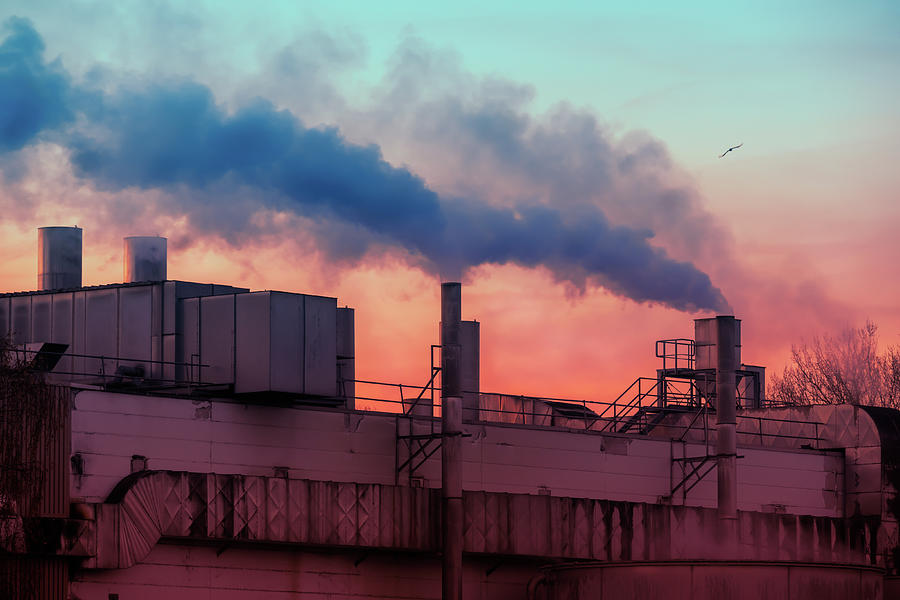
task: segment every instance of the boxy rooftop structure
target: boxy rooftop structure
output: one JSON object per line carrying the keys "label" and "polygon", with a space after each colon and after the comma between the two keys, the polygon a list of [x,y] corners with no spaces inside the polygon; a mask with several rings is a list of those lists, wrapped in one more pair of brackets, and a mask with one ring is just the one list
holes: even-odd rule
{"label": "boxy rooftop structure", "polygon": [[[458,283],[443,285],[441,359],[418,386],[355,380],[354,309],[338,307],[336,298],[167,280],[163,238],[125,238],[125,283],[81,288],[80,229],[46,227],[40,231],[39,291],[0,294],[0,335],[8,335],[24,361],[64,389],[65,420],[48,437],[40,459],[47,473],[38,519],[56,533],[24,544],[12,562],[0,560],[0,572],[36,575],[48,584],[38,597],[127,598],[461,597],[502,598],[709,598],[718,597],[827,598],[892,597],[900,552],[897,500],[900,417],[896,411],[850,406],[772,407],[764,402],[764,368],[741,364],[740,323],[731,316],[697,320],[694,339],[660,340],[655,350],[662,363],[654,377],[640,378],[614,402],[583,402],[481,392],[479,382],[479,323],[462,320]],[[384,412],[356,409],[360,398],[381,400]]]}

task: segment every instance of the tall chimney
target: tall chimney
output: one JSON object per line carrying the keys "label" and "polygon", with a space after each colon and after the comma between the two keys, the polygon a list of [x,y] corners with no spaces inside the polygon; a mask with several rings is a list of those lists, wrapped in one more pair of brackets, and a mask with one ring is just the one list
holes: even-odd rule
{"label": "tall chimney", "polygon": [[70,288],[78,288],[82,286],[82,229],[77,227],[40,227],[38,231],[38,289],[43,291]]}
{"label": "tall chimney", "polygon": [[716,394],[717,486],[718,490],[717,501],[718,514],[720,519],[727,522],[727,530],[736,534],[737,503],[736,455],[736,352],[737,320],[732,316],[716,316],[717,339]]}
{"label": "tall chimney", "polygon": [[442,464],[442,525],[443,541],[442,564],[442,600],[462,600],[463,507],[462,502],[462,465],[461,446],[462,424],[462,400],[460,359],[461,353],[461,283],[442,283],[441,296],[441,371],[442,391],[441,410],[442,432],[441,446]]}
{"label": "tall chimney", "polygon": [[124,282],[128,283],[144,281],[165,281],[167,277],[167,238],[155,236],[132,236],[124,238]]}

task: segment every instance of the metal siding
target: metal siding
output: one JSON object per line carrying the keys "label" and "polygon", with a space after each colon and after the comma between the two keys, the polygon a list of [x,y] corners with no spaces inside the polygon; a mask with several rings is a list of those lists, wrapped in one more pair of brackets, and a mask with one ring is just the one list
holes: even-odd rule
{"label": "metal siding", "polygon": [[4,338],[9,335],[11,318],[10,311],[10,298],[0,298],[0,338]]}
{"label": "metal siding", "polygon": [[[173,363],[176,359],[176,334],[167,335],[162,335],[162,352],[163,360],[167,363]],[[163,367],[163,371],[162,375],[165,380],[174,380],[176,376],[176,366],[173,364],[165,364]]]}
{"label": "metal siding", "polygon": [[70,390],[65,387],[54,387],[51,410],[55,412],[54,418],[45,420],[46,425],[56,423],[56,428],[51,431],[46,426],[42,432],[41,451],[42,472],[44,476],[38,514],[38,516],[64,518],[69,517],[69,489],[68,468],[70,452]]}
{"label": "metal siding", "polygon": [[316,296],[305,296],[305,327],[304,360],[305,394],[332,396],[336,395],[337,366],[336,337],[336,299]]}
{"label": "metal siding", "polygon": [[34,295],[32,301],[31,335],[30,342],[51,342],[52,310],[52,294]]}
{"label": "metal siding", "polygon": [[303,369],[304,361],[304,349],[303,345],[304,333],[304,296],[293,294],[272,292],[270,297],[271,357],[269,366],[271,391],[294,393],[304,393]]}
{"label": "metal siding", "polygon": [[30,342],[31,326],[31,306],[32,296],[16,296],[11,298],[11,309],[12,319],[11,336],[13,344],[22,344]]}
{"label": "metal siding", "polygon": [[188,363],[190,367],[185,366],[183,371],[182,378],[193,382],[200,382],[201,373],[199,367],[193,365],[201,364],[200,331],[200,298],[188,298],[180,301],[182,320],[182,340],[183,362]]}
{"label": "metal siding", "polygon": [[247,288],[243,288],[225,285],[216,284],[212,284],[212,295],[224,295],[233,294],[248,293],[250,290]]}
{"label": "metal siding", "polygon": [[336,343],[337,365],[340,388],[336,392],[341,396],[347,399],[346,408],[351,409],[355,408],[355,349],[355,331],[354,322],[355,314],[353,308],[337,308],[336,317]]}
{"label": "metal siding", "polygon": [[235,334],[236,357],[235,366],[235,392],[240,393],[265,391],[270,388],[269,374],[270,338],[270,292],[255,292],[235,296],[236,323]]}
{"label": "metal siding", "polygon": [[128,359],[133,359],[120,364],[131,366],[142,364],[145,368],[145,372],[149,377],[150,371],[150,363],[139,361],[149,361],[152,357],[152,286],[141,286],[139,287],[124,287],[119,289],[118,348],[118,356]]}
{"label": "metal siding", "polygon": [[[151,286],[152,302],[151,329],[151,343],[152,353],[151,357],[153,361],[161,361],[165,360],[163,349],[163,322],[164,310],[163,299],[164,295],[163,290],[163,285],[160,283]],[[151,364],[151,375],[155,378],[160,378],[164,377],[165,367],[158,362]]]}
{"label": "metal siding", "polygon": [[213,291],[213,286],[210,284],[204,284],[191,282],[177,281],[175,282],[175,294],[176,298],[180,298],[199,297],[212,295]]}
{"label": "metal siding", "polygon": [[105,357],[101,364],[101,359],[93,358],[85,359],[85,371],[92,373],[111,375],[115,373],[115,362],[114,357],[118,356],[118,337],[117,333],[118,317],[118,289],[112,289],[90,290],[85,292],[85,354]]}
{"label": "metal siding", "polygon": [[[71,350],[75,354],[85,354],[85,338],[86,292],[75,292],[73,295],[73,345]],[[82,374],[87,372],[86,359],[82,356],[75,356],[72,361],[73,365],[73,372]]]}
{"label": "metal siding", "polygon": [[[73,334],[74,330],[73,315],[73,292],[52,294],[52,316],[51,341],[57,343],[63,343],[68,345],[66,352],[70,353],[74,352],[73,345]],[[73,369],[73,358],[67,356],[61,358],[54,371],[64,373],[71,373]]]}
{"label": "metal siding", "polygon": [[[177,282],[173,281],[166,281],[162,286],[162,301],[163,305],[162,314],[162,321],[163,335],[174,334],[177,332],[176,313],[176,288]],[[174,360],[174,358],[166,360]]]}
{"label": "metal siding", "polygon": [[206,383],[234,383],[235,307],[235,295],[223,295],[221,296],[211,296],[199,299],[200,315],[200,349],[201,363],[210,367],[202,367],[202,381]]}

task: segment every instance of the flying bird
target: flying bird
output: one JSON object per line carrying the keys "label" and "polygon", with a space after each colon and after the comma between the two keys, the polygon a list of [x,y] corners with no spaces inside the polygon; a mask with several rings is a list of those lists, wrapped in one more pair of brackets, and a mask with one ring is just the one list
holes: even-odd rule
{"label": "flying bird", "polygon": [[739,144],[739,145],[728,148],[724,153],[719,156],[720,159],[730,152],[739,148],[743,146],[743,143]]}

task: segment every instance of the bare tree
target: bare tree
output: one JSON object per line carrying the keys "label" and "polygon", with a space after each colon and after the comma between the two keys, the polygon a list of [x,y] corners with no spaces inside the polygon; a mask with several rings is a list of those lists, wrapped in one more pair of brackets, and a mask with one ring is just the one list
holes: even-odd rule
{"label": "bare tree", "polygon": [[782,374],[773,376],[767,396],[776,403],[795,404],[836,404],[847,403],[900,408],[900,346],[889,346],[883,354],[878,354],[878,334],[876,324],[867,321],[864,327],[847,329],[836,336],[826,334],[796,346],[792,346],[791,361]]}

